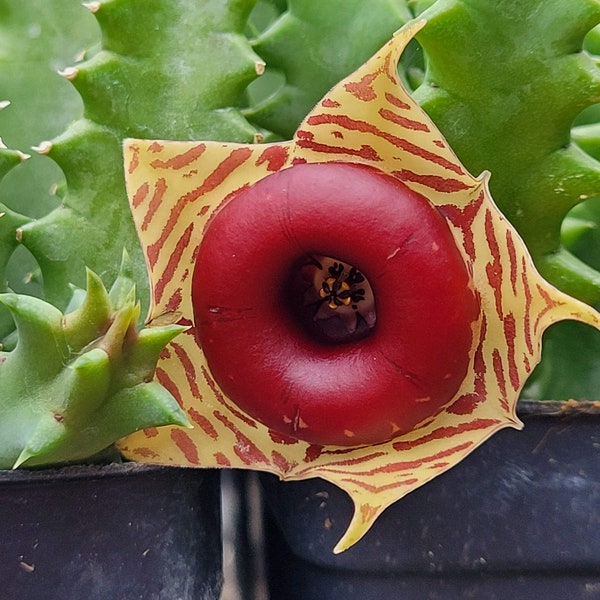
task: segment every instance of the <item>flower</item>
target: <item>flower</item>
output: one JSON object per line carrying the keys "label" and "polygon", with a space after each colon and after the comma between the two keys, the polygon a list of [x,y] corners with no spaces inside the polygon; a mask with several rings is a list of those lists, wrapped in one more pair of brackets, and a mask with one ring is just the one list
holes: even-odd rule
{"label": "flower", "polygon": [[[196,427],[191,433],[178,428],[140,432],[125,439],[120,450],[135,460],[173,464],[250,468],[274,472],[289,480],[320,476],[346,490],[355,504],[355,515],[336,552],[355,544],[388,505],[450,468],[503,427],[521,428],[515,408],[521,387],[540,358],[542,332],[555,321],[574,318],[600,328],[600,316],[588,306],[556,290],[538,274],[521,239],[494,204],[487,189],[488,173],[474,179],[462,166],[437,129],[402,86],[395,67],[401,53],[424,21],[408,24],[366,64],[332,89],[305,119],[290,142],[270,144],[128,140],[125,144],[126,176],[132,211],[148,263],[152,292],[151,320],[175,313],[191,329],[167,347],[157,368],[157,379],[179,399]],[[347,430],[342,408],[332,444],[300,396],[277,412],[269,404],[274,390],[281,390],[283,373],[297,372],[293,382],[309,381],[317,365],[325,382],[314,395],[324,421],[332,400],[376,406],[384,417],[378,421],[363,407],[364,431]],[[412,369],[389,358],[389,351],[416,360],[416,387],[425,386],[425,393],[410,395],[409,408],[396,419],[398,401],[380,393],[380,370],[369,370],[381,342],[392,371],[410,382]],[[423,238],[405,233],[394,236],[405,223],[400,207],[404,201],[415,207]],[[402,259],[411,242],[419,251],[408,272]],[[412,290],[411,310],[394,310],[405,290]],[[388,200],[365,206],[365,186]],[[330,181],[326,199],[309,202]],[[280,354],[287,368],[269,362]],[[318,248],[304,243],[314,235]],[[403,353],[397,349],[409,339],[410,345]],[[401,334],[403,324],[410,323],[406,337]],[[449,263],[453,276],[443,278]],[[280,310],[288,298],[292,309]],[[253,377],[260,392],[252,394]]]}

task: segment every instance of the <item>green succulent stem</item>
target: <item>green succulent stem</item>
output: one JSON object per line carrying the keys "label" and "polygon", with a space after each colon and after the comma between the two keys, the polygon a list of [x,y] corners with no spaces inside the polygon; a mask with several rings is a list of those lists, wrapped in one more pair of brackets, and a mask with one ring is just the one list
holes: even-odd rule
{"label": "green succulent stem", "polygon": [[287,9],[267,30],[261,33],[253,43],[253,48],[266,64],[266,73],[282,73],[284,80],[283,84],[265,97],[252,97],[251,107],[243,112],[251,122],[272,132],[281,139],[289,139],[304,117],[331,87],[361,65],[391,37],[393,33],[411,18],[411,14],[405,2],[397,2],[393,0],[326,0],[288,0]]}
{"label": "green succulent stem", "polygon": [[19,334],[17,346],[13,351],[0,353],[0,381],[3,387],[0,402],[0,469],[42,465],[80,460],[96,454],[122,437],[142,428],[171,424],[189,427],[187,418],[173,397],[152,378],[162,347],[187,328],[179,325],[166,325],[138,331],[137,324],[140,307],[135,296],[135,284],[128,273],[130,265],[126,255],[121,273],[109,293],[97,275],[87,270],[88,288],[79,306],[65,315],[57,308],[38,298],[15,294],[0,294],[0,300],[12,314]]}

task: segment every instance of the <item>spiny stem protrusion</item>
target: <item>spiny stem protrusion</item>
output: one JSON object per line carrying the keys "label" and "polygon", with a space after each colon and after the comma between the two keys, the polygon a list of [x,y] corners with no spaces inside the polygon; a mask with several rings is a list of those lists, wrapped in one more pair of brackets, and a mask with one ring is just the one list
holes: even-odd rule
{"label": "spiny stem protrusion", "polygon": [[31,149],[39,154],[44,155],[45,155],[49,154],[52,149],[53,145],[51,141],[43,141],[39,144],[31,147]]}
{"label": "spiny stem protrusion", "polygon": [[79,69],[75,67],[66,67],[66,68],[58,71],[58,74],[66,79],[70,81],[72,81],[76,78],[79,73]]}

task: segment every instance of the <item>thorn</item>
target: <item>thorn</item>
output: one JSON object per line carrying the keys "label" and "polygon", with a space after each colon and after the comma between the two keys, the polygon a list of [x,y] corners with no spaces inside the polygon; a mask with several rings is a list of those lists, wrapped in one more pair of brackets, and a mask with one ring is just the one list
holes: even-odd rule
{"label": "thorn", "polygon": [[264,61],[256,61],[254,65],[257,75],[261,75],[265,72],[266,64]]}
{"label": "thorn", "polygon": [[63,77],[70,81],[73,81],[77,76],[80,70],[75,67],[68,67],[66,68],[58,71],[58,74]]}
{"label": "thorn", "polygon": [[5,108],[11,104],[11,102],[7,100],[3,100],[5,101],[0,101],[0,110],[4,109]]}
{"label": "thorn", "polygon": [[57,195],[58,189],[59,187],[57,183],[53,183],[50,188],[49,191],[50,195],[54,196]]}
{"label": "thorn", "polygon": [[52,147],[52,142],[48,141],[44,141],[39,144],[39,145],[30,147],[34,150],[34,151],[38,153],[43,155],[47,154],[51,151]]}
{"label": "thorn", "polygon": [[0,140],[0,148],[3,149],[7,149],[7,147],[3,141],[1,137]]}
{"label": "thorn", "polygon": [[1,212],[0,214],[0,218],[4,217],[6,214],[6,212]]}
{"label": "thorn", "polygon": [[78,63],[83,61],[85,58],[87,54],[87,49],[82,49],[81,51],[77,53],[74,57],[74,61]]}
{"label": "thorn", "polygon": [[25,448],[16,460],[12,467],[12,471],[17,469],[26,462],[34,455],[29,453],[29,451]]}
{"label": "thorn", "polygon": [[35,570],[35,565],[26,563],[27,562],[21,561],[20,561],[19,565],[25,572],[29,573],[33,573]]}
{"label": "thorn", "polygon": [[101,2],[97,1],[92,1],[90,2],[83,2],[82,5],[83,6],[88,9],[93,13],[95,13],[99,10],[101,6]]}
{"label": "thorn", "polygon": [[23,232],[21,228],[18,228],[15,233],[16,241],[20,243],[22,242],[23,234]]}
{"label": "thorn", "polygon": [[24,153],[20,151],[17,151],[17,154],[20,160],[23,161],[27,160],[32,157],[31,156],[30,154]]}
{"label": "thorn", "polygon": [[258,144],[262,143],[264,139],[264,137],[262,133],[256,132],[253,137],[253,143]]}

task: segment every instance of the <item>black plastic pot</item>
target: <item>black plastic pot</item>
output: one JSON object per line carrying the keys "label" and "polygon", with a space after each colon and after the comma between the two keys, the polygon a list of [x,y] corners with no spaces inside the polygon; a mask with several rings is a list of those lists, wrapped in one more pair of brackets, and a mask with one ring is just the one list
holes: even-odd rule
{"label": "black plastic pot", "polygon": [[600,417],[594,404],[571,410],[569,404],[554,403],[521,404],[524,431],[502,430],[456,467],[412,493],[388,509],[359,543],[339,556],[331,551],[350,521],[353,506],[344,492],[319,479],[283,484],[270,475],[262,478],[268,508],[266,522],[271,600],[411,600],[415,599],[550,600],[570,600],[600,598]]}
{"label": "black plastic pot", "polygon": [[0,472],[0,598],[11,600],[135,600],[215,600],[219,597],[222,581],[219,476],[217,471],[121,464],[102,466],[80,466],[53,470]]}

